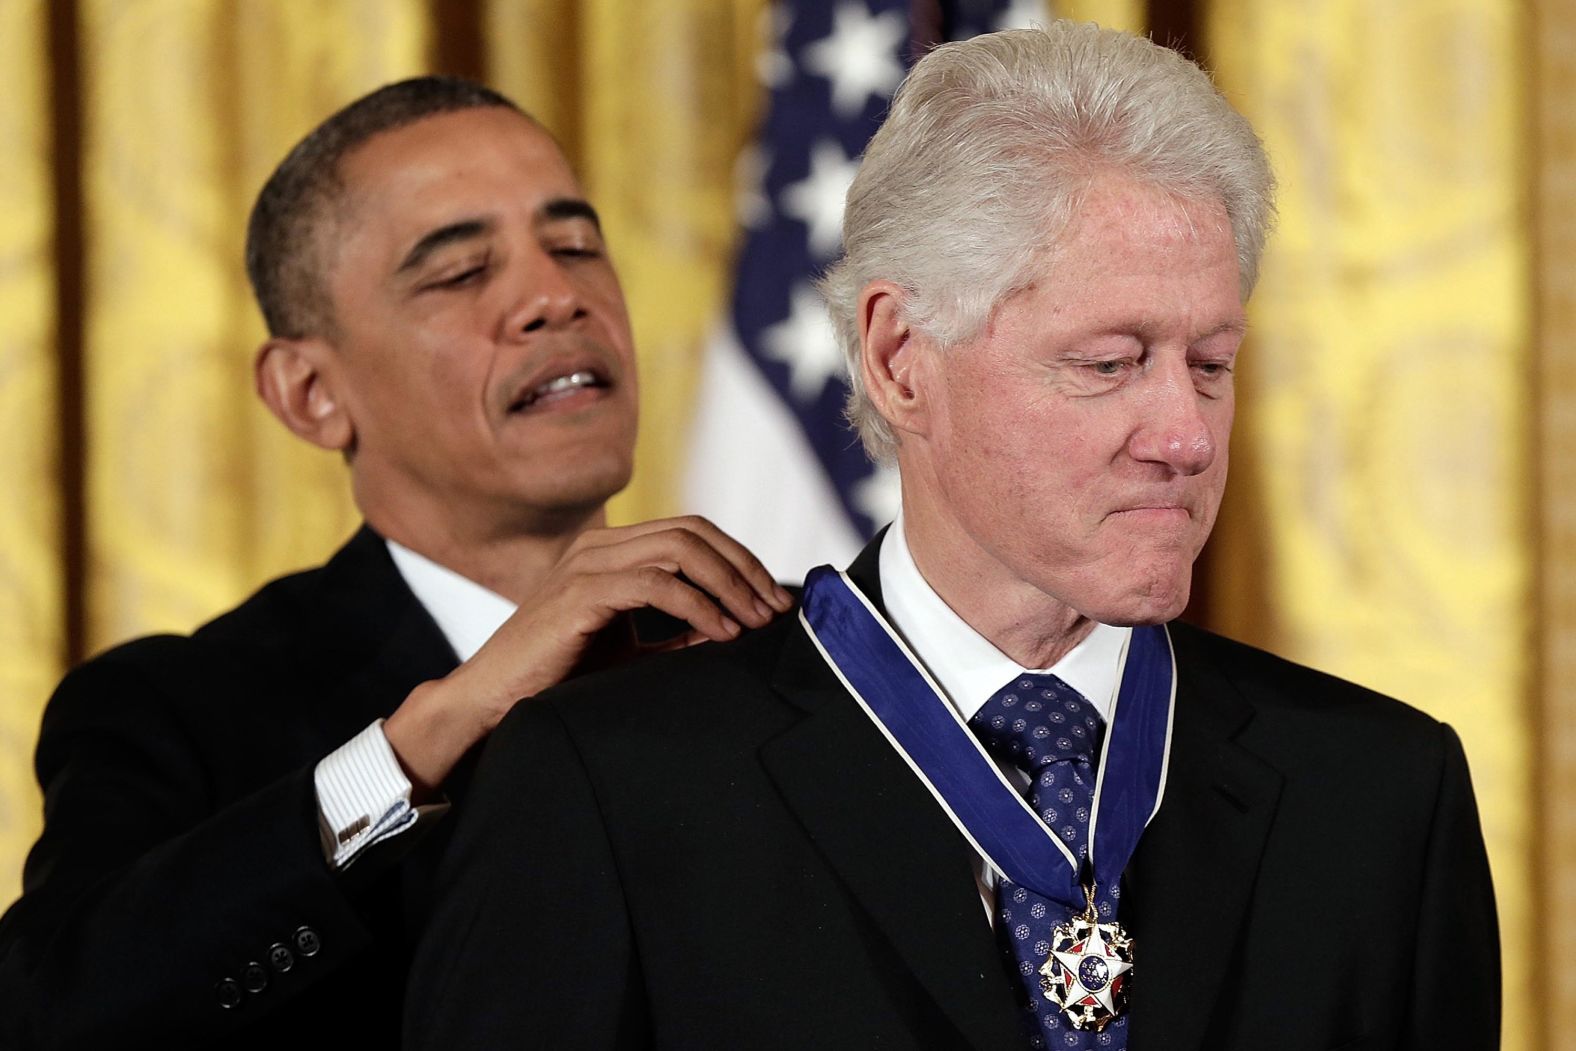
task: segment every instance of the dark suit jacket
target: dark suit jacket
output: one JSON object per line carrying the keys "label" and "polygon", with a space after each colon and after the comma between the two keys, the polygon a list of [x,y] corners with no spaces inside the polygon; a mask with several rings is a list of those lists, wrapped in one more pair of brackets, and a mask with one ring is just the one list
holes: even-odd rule
{"label": "dark suit jacket", "polygon": [[[37,772],[45,793],[45,829],[26,862],[23,896],[0,923],[0,1048],[395,1047],[404,974],[447,820],[430,837],[411,832],[359,859],[342,878],[330,872],[319,843],[312,772],[319,759],[396,706],[416,683],[445,674],[456,662],[450,647],[399,576],[380,537],[363,528],[325,567],[273,582],[235,610],[186,637],[150,637],[110,650],[69,674],[47,707],[37,753]],[[269,986],[228,1011],[219,1005],[215,986],[255,961],[268,967]],[[268,964],[275,943],[291,949],[291,968],[282,974]],[[303,953],[295,933],[304,926],[316,934],[316,954]]]}
{"label": "dark suit jacket", "polygon": [[[514,710],[487,745],[443,874],[441,899],[416,960],[408,1002],[407,1040],[416,1051],[515,1047],[1021,1047],[1014,997],[972,878],[970,849],[926,791],[832,676],[795,620],[786,618],[728,645],[702,647],[564,686]],[[1179,623],[1173,627],[1180,681],[1167,795],[1126,873],[1121,916],[1137,942],[1131,1051],[1486,1048],[1496,1046],[1499,972],[1490,880],[1462,750],[1451,730],[1405,705]],[[857,583],[879,600],[874,546],[852,568]]]}

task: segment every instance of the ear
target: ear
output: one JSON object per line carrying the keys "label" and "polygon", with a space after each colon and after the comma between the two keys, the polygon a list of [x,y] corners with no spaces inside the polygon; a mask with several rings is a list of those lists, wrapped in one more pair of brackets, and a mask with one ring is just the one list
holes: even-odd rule
{"label": "ear", "polygon": [[254,377],[257,393],[271,411],[292,433],[324,449],[343,452],[352,449],[355,436],[353,424],[340,396],[338,369],[339,362],[332,347],[320,338],[289,339],[276,337],[268,340],[259,349],[254,364]]}
{"label": "ear", "polygon": [[866,391],[874,407],[893,429],[900,432],[923,434],[929,429],[928,404],[920,378],[922,355],[928,353],[929,341],[911,326],[904,310],[907,292],[891,281],[879,280],[868,284],[861,293],[858,307],[861,347],[860,368]]}

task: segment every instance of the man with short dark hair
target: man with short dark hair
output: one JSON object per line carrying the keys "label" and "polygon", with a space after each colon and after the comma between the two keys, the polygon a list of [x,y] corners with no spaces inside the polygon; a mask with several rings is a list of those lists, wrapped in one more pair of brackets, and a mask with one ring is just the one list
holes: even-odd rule
{"label": "man with short dark hair", "polygon": [[1346,1048],[1475,1050],[1497,1046],[1500,971],[1489,873],[1461,745],[1450,728],[1391,699],[1177,622],[1223,492],[1234,399],[1232,376],[1271,206],[1272,175],[1260,141],[1195,65],[1150,40],[1064,21],[942,46],[919,60],[898,90],[847,194],[843,256],[824,284],[855,382],[850,411],[872,452],[898,463],[902,515],[843,572],[812,571],[799,614],[739,640],[577,680],[513,711],[489,741],[455,837],[436,911],[413,967],[406,1038],[416,1051],[508,1047],[1053,1048],[1059,1051],[1281,1051]]}
{"label": "man with short dark hair", "polygon": [[[111,650],[70,673],[47,708],[36,758],[47,821],[25,869],[23,896],[0,923],[0,1044],[35,1048],[396,1046],[407,957],[430,901],[432,870],[467,782],[463,757],[513,705],[593,661],[737,636],[790,604],[751,554],[701,519],[604,528],[603,505],[630,477],[636,418],[635,362],[627,315],[597,217],[551,136],[502,96],[465,81],[427,77],[386,86],[335,114],[292,151],[261,192],[249,229],[247,264],[270,334],[256,358],[256,386],[270,410],[301,438],[344,455],[365,527],[325,567],[279,580],[189,637],[150,637]],[[673,619],[665,638],[638,640],[625,614],[648,607]]]}

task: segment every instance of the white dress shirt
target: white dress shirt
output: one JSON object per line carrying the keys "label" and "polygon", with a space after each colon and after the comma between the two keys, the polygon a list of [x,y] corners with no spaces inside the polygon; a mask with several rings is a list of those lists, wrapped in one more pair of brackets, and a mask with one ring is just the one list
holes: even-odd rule
{"label": "white dress shirt", "polygon": [[[343,870],[368,847],[413,828],[418,821],[445,813],[448,804],[411,805],[411,784],[399,765],[383,731],[383,719],[379,719],[318,763],[314,777],[319,807],[319,823],[325,855],[336,870]],[[393,541],[385,541],[397,569],[421,605],[427,610],[461,662],[470,659],[517,608],[507,599]]]}
{"label": "white dress shirt", "polygon": [[[979,711],[995,692],[1022,674],[1055,674],[1089,701],[1104,722],[1108,722],[1119,683],[1120,662],[1132,629],[1097,623],[1087,637],[1050,669],[1025,669],[973,629],[931,588],[912,559],[900,515],[884,537],[879,555],[879,576],[887,619],[921,661],[965,723]],[[975,858],[976,876],[987,915],[993,917],[994,887],[1001,876],[978,853]],[[1016,784],[1027,787],[1029,777],[1011,764],[1001,764],[1004,774]]]}

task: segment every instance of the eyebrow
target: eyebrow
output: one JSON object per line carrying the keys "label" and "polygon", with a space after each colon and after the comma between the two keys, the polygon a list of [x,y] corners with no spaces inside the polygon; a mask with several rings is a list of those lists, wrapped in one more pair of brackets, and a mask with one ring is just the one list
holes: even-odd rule
{"label": "eyebrow", "polygon": [[1248,329],[1248,321],[1245,315],[1228,320],[1214,327],[1200,336],[1195,342],[1225,333],[1240,335],[1245,335]]}
{"label": "eyebrow", "polygon": [[[1248,327],[1247,318],[1244,316],[1227,320],[1190,339],[1190,344],[1200,342],[1225,333],[1245,335]],[[1163,326],[1151,321],[1145,321],[1132,328],[1131,333],[1147,343],[1153,340],[1156,334]]]}
{"label": "eyebrow", "polygon": [[582,219],[590,222],[600,234],[601,228],[598,213],[587,201],[576,198],[555,198],[545,203],[538,211],[539,220],[551,222],[578,219]]}
{"label": "eyebrow", "polygon": [[397,268],[396,273],[405,273],[417,268],[433,253],[442,247],[461,241],[469,240],[486,235],[495,227],[491,219],[474,218],[454,222],[438,228],[426,234],[411,248]]}
{"label": "eyebrow", "polygon": [[[496,225],[491,218],[470,218],[447,224],[428,233],[419,239],[396,268],[396,273],[406,273],[417,268],[436,251],[448,245],[487,235]],[[555,222],[579,219],[590,222],[600,235],[601,229],[598,213],[587,201],[575,198],[554,198],[538,208],[538,221]]]}

